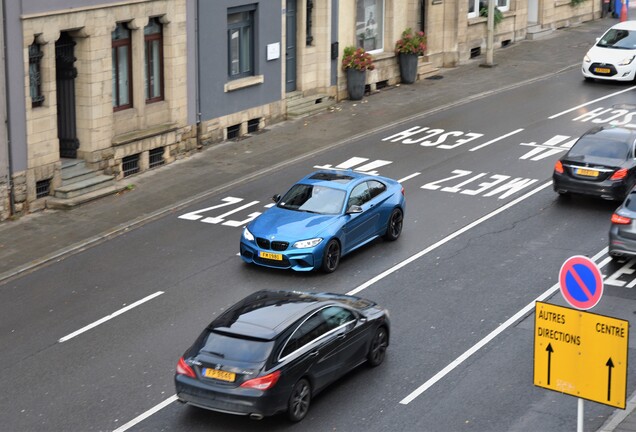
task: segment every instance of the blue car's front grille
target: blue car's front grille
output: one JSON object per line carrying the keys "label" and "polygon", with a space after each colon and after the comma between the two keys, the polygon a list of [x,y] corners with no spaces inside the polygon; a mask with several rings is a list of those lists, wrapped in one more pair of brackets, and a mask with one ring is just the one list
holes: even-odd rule
{"label": "blue car's front grille", "polygon": [[271,241],[271,246],[272,250],[279,251],[283,251],[287,249],[289,245],[289,243],[288,242],[274,241],[272,243]]}
{"label": "blue car's front grille", "polygon": [[278,251],[282,251],[286,250],[289,246],[289,242],[275,241],[270,242],[268,239],[258,237],[256,240],[257,245],[262,249]]}

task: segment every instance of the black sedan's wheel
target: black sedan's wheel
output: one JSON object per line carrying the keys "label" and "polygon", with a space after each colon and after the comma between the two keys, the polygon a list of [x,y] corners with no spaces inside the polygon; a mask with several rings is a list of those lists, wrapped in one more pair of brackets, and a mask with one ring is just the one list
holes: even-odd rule
{"label": "black sedan's wheel", "polygon": [[322,268],[323,272],[327,273],[331,273],[335,271],[339,264],[341,253],[340,245],[338,241],[334,239],[331,239],[325,248],[323,258],[322,264]]}
{"label": "black sedan's wheel", "polygon": [[290,396],[288,404],[288,418],[293,422],[299,422],[307,415],[311,401],[311,388],[309,382],[305,379],[300,379],[295,385]]}
{"label": "black sedan's wheel", "polygon": [[398,239],[401,233],[403,225],[403,214],[401,209],[397,208],[394,209],[389,218],[386,232],[384,238],[389,241],[394,241]]}
{"label": "black sedan's wheel", "polygon": [[379,327],[374,335],[373,339],[371,343],[367,357],[369,365],[373,367],[379,366],[384,360],[388,343],[388,335],[386,329],[383,327]]}

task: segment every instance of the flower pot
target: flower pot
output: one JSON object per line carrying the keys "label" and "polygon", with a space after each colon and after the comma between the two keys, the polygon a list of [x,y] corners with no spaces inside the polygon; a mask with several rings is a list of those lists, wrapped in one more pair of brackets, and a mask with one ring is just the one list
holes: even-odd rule
{"label": "flower pot", "polygon": [[364,96],[366,81],[366,71],[362,70],[352,69],[347,69],[347,88],[349,95],[350,100],[361,100]]}
{"label": "flower pot", "polygon": [[402,83],[411,84],[415,82],[417,77],[418,55],[416,54],[411,54],[399,53],[399,63],[401,78]]}

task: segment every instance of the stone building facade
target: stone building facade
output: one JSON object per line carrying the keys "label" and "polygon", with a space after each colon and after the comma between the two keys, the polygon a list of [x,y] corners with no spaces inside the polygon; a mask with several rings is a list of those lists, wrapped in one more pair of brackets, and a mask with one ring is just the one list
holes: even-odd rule
{"label": "stone building facade", "polygon": [[[374,56],[376,69],[366,74],[369,91],[401,83],[394,46],[405,28],[426,31],[428,52],[418,62],[430,69],[458,66],[482,55],[486,51],[487,20],[480,11],[488,4],[481,0],[289,0],[272,1],[258,0],[4,0],[7,74],[1,82],[6,86],[5,113],[10,128],[0,132],[0,220],[43,208],[64,185],[63,169],[70,162],[80,161],[89,169],[117,180],[171,162],[211,144],[248,135],[287,118],[292,97],[341,100],[347,98],[346,75],[339,65],[345,46],[362,46]],[[494,48],[502,47],[540,33],[600,17],[600,3],[592,0],[544,2],[537,0],[495,0],[503,18],[494,29]]]}
{"label": "stone building facade", "polygon": [[[24,132],[16,130],[14,146],[24,139],[24,152],[17,152],[12,175],[15,199],[15,212],[19,214],[42,208],[63,182],[61,172],[64,162],[70,159],[82,160],[87,169],[109,175],[117,181],[126,175],[126,163],[133,166],[135,172],[173,161],[179,155],[197,149],[192,127],[187,120],[186,43],[186,0],[134,0],[127,2],[87,4],[61,9],[41,9],[53,2],[23,2],[21,11],[8,8],[18,18],[21,37],[20,78],[24,111]],[[123,37],[116,36],[122,28]]]}

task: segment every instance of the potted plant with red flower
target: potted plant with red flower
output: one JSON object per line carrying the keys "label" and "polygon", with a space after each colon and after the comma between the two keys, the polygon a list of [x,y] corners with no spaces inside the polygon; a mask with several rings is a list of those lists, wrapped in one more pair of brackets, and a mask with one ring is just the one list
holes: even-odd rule
{"label": "potted plant with red flower", "polygon": [[396,42],[395,51],[398,57],[402,82],[410,84],[415,82],[417,75],[417,71],[418,57],[424,54],[426,50],[426,38],[424,32],[420,31],[415,32],[410,27],[403,31],[400,39]]}
{"label": "potted plant with red flower", "polygon": [[347,73],[347,89],[351,100],[358,100],[363,99],[366,82],[366,71],[375,69],[372,56],[362,48],[357,48],[353,46],[349,46],[344,49],[341,65],[343,70]]}

